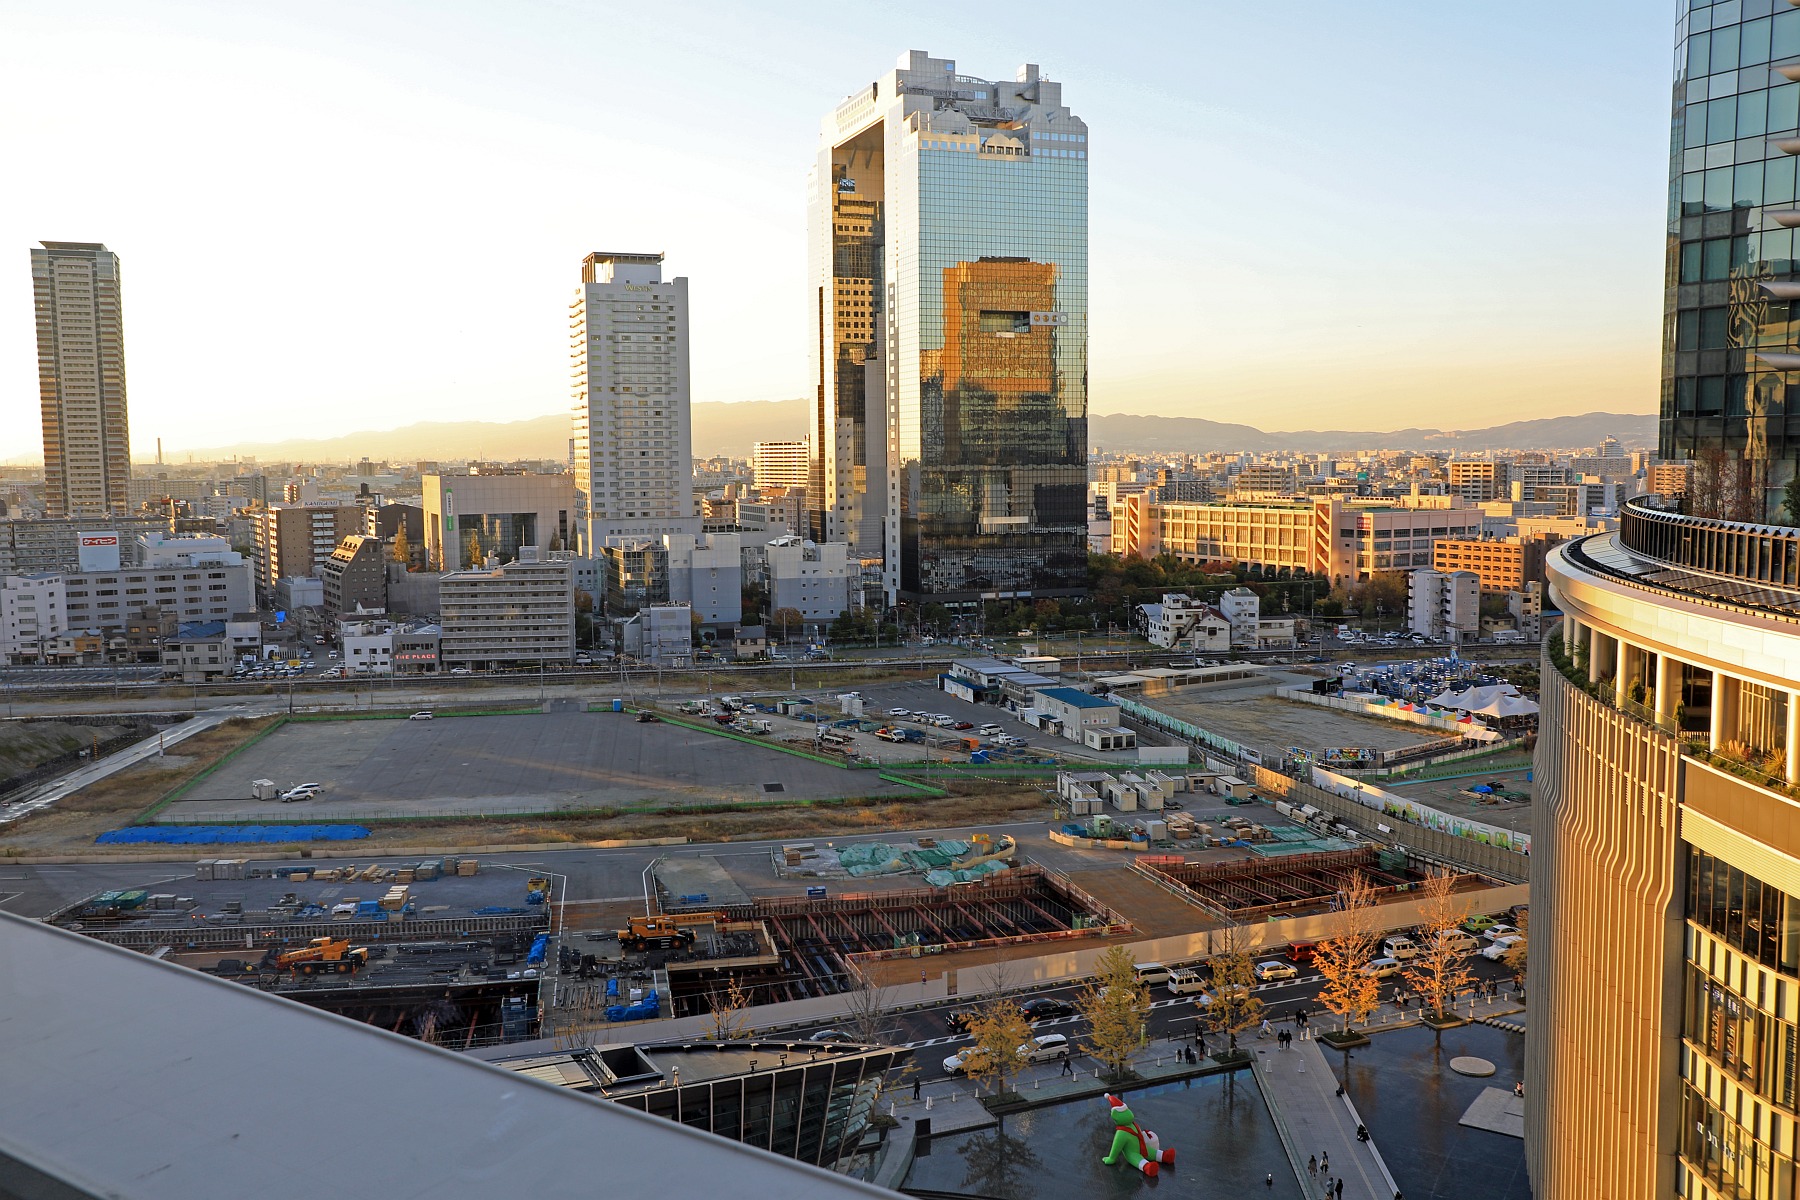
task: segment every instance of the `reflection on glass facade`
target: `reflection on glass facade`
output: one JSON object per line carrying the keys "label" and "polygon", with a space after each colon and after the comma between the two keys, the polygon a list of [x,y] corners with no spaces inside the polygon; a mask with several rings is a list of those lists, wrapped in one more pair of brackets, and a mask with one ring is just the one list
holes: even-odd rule
{"label": "reflection on glass facade", "polygon": [[1678,21],[1674,79],[1664,345],[1659,439],[1661,456],[1717,462],[1725,495],[1718,514],[1748,520],[1773,515],[1800,448],[1800,294],[1794,247],[1796,155],[1800,147],[1800,12],[1782,0],[1727,0],[1716,4],[1694,2]]}
{"label": "reflection on glass facade", "polygon": [[1680,1111],[1681,1196],[1794,1197],[1797,1082],[1800,1047],[1796,1008],[1800,995],[1800,902],[1714,855],[1693,848],[1687,875],[1688,948],[1683,1001],[1684,1064]]}
{"label": "reflection on glass facade", "polygon": [[819,372],[812,480],[813,533],[882,554],[889,597],[959,604],[990,597],[1075,594],[1086,584],[1087,130],[1061,103],[1060,88],[1028,64],[1010,84],[957,75],[954,63],[914,51],[891,73],[850,97],[828,118],[813,187],[814,271],[819,311]]}

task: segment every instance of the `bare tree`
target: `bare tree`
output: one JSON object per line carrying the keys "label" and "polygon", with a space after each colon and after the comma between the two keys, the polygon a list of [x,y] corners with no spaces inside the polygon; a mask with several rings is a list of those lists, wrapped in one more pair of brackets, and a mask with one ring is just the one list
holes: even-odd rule
{"label": "bare tree", "polygon": [[1237,1053],[1237,1035],[1257,1025],[1263,1017],[1264,1002],[1254,995],[1255,973],[1249,928],[1233,924],[1222,931],[1223,950],[1211,960],[1212,989],[1207,1013],[1218,1032],[1226,1034],[1229,1040],[1229,1052]]}
{"label": "bare tree", "polygon": [[715,989],[708,998],[712,1027],[709,1036],[712,1040],[721,1041],[739,1040],[747,1037],[751,1030],[749,1015],[751,1000],[749,993],[742,987],[736,976],[732,976],[723,992]]}

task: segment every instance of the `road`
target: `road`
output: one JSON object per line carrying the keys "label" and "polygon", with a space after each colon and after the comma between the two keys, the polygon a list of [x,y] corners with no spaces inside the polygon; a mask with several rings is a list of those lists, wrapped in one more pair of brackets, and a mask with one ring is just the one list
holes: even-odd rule
{"label": "road", "polygon": [[232,714],[220,711],[194,715],[188,720],[28,790],[0,806],[0,826],[52,805],[75,791],[137,763],[160,754],[167,748],[227,720]]}

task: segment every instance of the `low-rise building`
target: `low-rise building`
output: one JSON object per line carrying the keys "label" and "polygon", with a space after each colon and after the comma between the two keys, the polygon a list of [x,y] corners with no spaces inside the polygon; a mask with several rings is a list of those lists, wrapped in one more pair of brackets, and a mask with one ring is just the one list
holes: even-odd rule
{"label": "low-rise building", "polygon": [[860,572],[860,561],[848,558],[848,543],[820,543],[796,537],[776,539],[760,548],[752,547],[747,553],[761,556],[761,576],[767,589],[770,610],[795,609],[809,622],[833,620],[851,607],[852,583]]}
{"label": "low-rise building", "polygon": [[308,608],[322,608],[324,604],[324,589],[322,580],[317,577],[293,576],[280,579],[274,591],[274,607],[279,610],[293,612]]}
{"label": "low-rise building", "polygon": [[1164,594],[1159,604],[1138,605],[1138,619],[1148,639],[1160,648],[1185,650],[1197,653],[1224,653],[1230,650],[1232,642],[1232,624],[1218,609],[1183,593]]}
{"label": "low-rise building", "polygon": [[1120,723],[1120,707],[1116,702],[1069,687],[1047,687],[1036,690],[1032,703],[1039,715],[1039,723],[1066,739],[1094,750],[1119,750],[1136,747],[1135,734]]}
{"label": "low-rise building", "polygon": [[181,624],[174,636],[164,641],[161,652],[164,675],[178,677],[182,682],[199,683],[224,678],[230,674],[234,659],[224,620]]}
{"label": "low-rise building", "polygon": [[389,675],[394,673],[395,636],[393,623],[383,618],[359,618],[340,621],[339,626],[341,661],[348,673],[368,675]]}
{"label": "low-rise building", "polygon": [[645,661],[661,664],[683,665],[690,660],[693,653],[693,611],[687,604],[667,604],[643,608],[621,625],[621,644],[625,653]]}
{"label": "low-rise building", "polygon": [[0,654],[8,664],[42,662],[48,658],[50,642],[68,627],[63,576],[58,572],[0,576]]}
{"label": "low-rise building", "polygon": [[564,557],[540,558],[536,547],[522,547],[518,561],[495,567],[446,573],[440,580],[440,660],[447,668],[573,661],[575,649],[575,605],[571,566]]}

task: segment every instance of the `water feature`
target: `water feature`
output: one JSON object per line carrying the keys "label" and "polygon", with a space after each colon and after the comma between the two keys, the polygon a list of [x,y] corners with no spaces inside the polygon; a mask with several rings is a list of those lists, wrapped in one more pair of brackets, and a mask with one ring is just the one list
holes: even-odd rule
{"label": "water feature", "polygon": [[[1268,1197],[1277,1200],[1299,1200],[1301,1193],[1259,1088],[1248,1071],[1133,1089],[1124,1096],[1142,1125],[1157,1132],[1164,1146],[1177,1150],[1176,1165],[1152,1181],[1121,1164],[1110,1168],[1100,1161],[1111,1143],[1113,1126],[1105,1100],[1097,1097],[1007,1115],[1003,1127],[938,1137],[921,1146],[906,1182],[906,1187],[964,1192],[1007,1200],[1093,1200],[1154,1194],[1163,1200],[1185,1197]],[[1274,1187],[1264,1186],[1273,1173]]]}
{"label": "water feature", "polygon": [[[1510,1091],[1523,1074],[1524,1038],[1486,1025],[1470,1025],[1443,1032],[1440,1047],[1432,1031],[1422,1026],[1375,1034],[1370,1046],[1351,1051],[1346,1088],[1407,1200],[1531,1200],[1524,1162],[1524,1144],[1520,1139],[1458,1124],[1460,1117],[1487,1086]],[[1498,1070],[1491,1078],[1469,1078],[1449,1070],[1451,1058],[1470,1055],[1492,1061]],[[1343,1079],[1344,1062],[1342,1054],[1326,1050],[1327,1061]]]}

